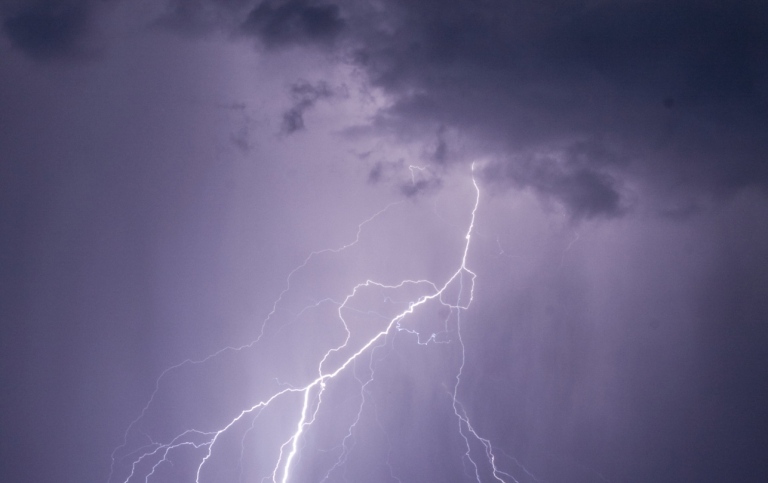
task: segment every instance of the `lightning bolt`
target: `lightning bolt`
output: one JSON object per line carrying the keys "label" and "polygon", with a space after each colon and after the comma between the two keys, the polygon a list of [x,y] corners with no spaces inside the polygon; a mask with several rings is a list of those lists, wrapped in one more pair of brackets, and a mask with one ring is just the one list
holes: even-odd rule
{"label": "lightning bolt", "polygon": [[[163,441],[156,441],[139,427],[152,407],[161,387],[172,374],[191,367],[204,365],[228,353],[234,354],[255,347],[264,336],[267,325],[276,313],[283,299],[291,290],[293,278],[315,258],[325,253],[338,253],[356,245],[365,226],[394,206],[390,205],[359,224],[355,240],[338,248],[315,251],[288,274],[285,286],[274,302],[255,341],[239,347],[227,347],[199,360],[188,359],[163,371],[157,379],[151,396],[139,415],[127,428],[122,445],[114,450],[108,482],[134,483],[156,479],[158,471],[166,465],[174,466],[175,456],[185,450],[196,451],[199,456],[192,466],[194,483],[202,483],[205,470],[225,435],[253,417],[241,438],[240,459],[246,454],[245,441],[263,411],[280,404],[293,394],[301,400],[292,417],[291,429],[275,449],[276,456],[269,472],[261,481],[288,483],[296,480],[295,465],[301,457],[306,435],[320,419],[325,399],[338,389],[331,386],[343,375],[349,375],[359,383],[359,403],[355,416],[335,450],[340,452],[334,463],[317,477],[320,482],[328,481],[343,468],[353,451],[356,431],[369,401],[373,404],[376,422],[386,437],[389,448],[386,464],[392,481],[400,481],[388,457],[394,446],[378,416],[378,405],[370,396],[370,387],[374,383],[376,371],[393,348],[389,342],[398,334],[414,340],[417,345],[454,344],[458,347],[459,362],[450,387],[446,387],[459,437],[463,444],[462,462],[466,474],[479,483],[487,476],[500,483],[519,482],[513,475],[500,469],[493,444],[474,427],[459,395],[466,364],[465,344],[461,333],[466,314],[473,301],[477,274],[468,267],[468,260],[481,195],[472,164],[472,182],[474,201],[464,236],[463,248],[456,268],[441,284],[425,279],[406,279],[392,285],[368,279],[353,286],[342,300],[324,299],[309,306],[314,307],[327,303],[336,305],[336,317],[343,331],[343,340],[323,353],[311,379],[299,385],[277,382],[277,389],[236,413],[230,420],[215,430],[187,429]],[[437,304],[447,312],[442,321],[442,330],[423,334],[412,321],[414,315],[431,304]],[[406,307],[390,316],[375,310],[358,309],[354,304],[372,291],[389,294],[383,301]],[[356,314],[370,315],[381,321],[378,330],[361,338],[348,318]],[[365,368],[363,376],[357,370],[361,364]],[[405,301],[397,299],[404,293],[409,296]]]}

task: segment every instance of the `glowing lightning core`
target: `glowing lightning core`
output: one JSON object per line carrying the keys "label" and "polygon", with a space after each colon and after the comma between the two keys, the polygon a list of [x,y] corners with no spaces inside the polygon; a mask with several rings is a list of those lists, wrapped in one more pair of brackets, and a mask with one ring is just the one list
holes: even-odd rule
{"label": "glowing lightning core", "polygon": [[[203,471],[221,437],[250,414],[255,417],[289,393],[301,396],[301,405],[295,416],[292,434],[280,444],[276,461],[266,480],[284,483],[293,481],[294,464],[302,450],[302,437],[316,421],[330,382],[342,374],[351,372],[360,384],[360,404],[356,416],[341,443],[342,451],[337,460],[317,481],[327,481],[333,472],[343,465],[349,454],[349,444],[366,402],[366,390],[374,378],[374,351],[381,346],[387,337],[399,331],[414,335],[418,344],[449,343],[443,338],[449,331],[447,318],[443,337],[434,331],[424,338],[415,327],[407,325],[408,317],[430,302],[437,302],[456,316],[455,334],[460,352],[460,362],[449,391],[453,411],[464,446],[463,462],[475,480],[481,483],[483,474],[489,474],[497,482],[518,482],[512,475],[499,469],[491,442],[477,432],[459,399],[458,394],[465,365],[465,350],[461,332],[462,314],[473,302],[476,274],[466,266],[480,200],[480,190],[474,175],[475,164],[472,164],[472,183],[474,190],[474,202],[469,223],[466,230],[460,263],[454,272],[440,285],[428,280],[405,280],[393,285],[384,284],[369,279],[354,286],[336,309],[346,335],[341,343],[325,352],[317,366],[317,374],[312,380],[299,387],[285,386],[240,412],[227,423],[215,431],[189,429],[164,442],[156,442],[146,435],[148,443],[128,452],[129,432],[138,432],[137,425],[152,405],[163,378],[183,366],[206,363],[228,351],[236,352],[253,346],[264,334],[264,326],[275,313],[283,297],[290,290],[292,276],[306,266],[311,258],[325,252],[339,252],[358,243],[363,226],[390,208],[388,207],[359,225],[355,241],[340,248],[314,252],[298,267],[289,274],[286,287],[279,295],[265,321],[258,339],[239,348],[225,348],[199,361],[187,360],[164,371],[156,382],[154,392],[139,416],[127,429],[123,445],[113,451],[113,463],[108,483],[119,481],[124,483],[149,482],[163,464],[173,464],[171,454],[183,448],[194,448],[203,451],[194,471],[194,482],[201,483]],[[412,288],[425,292],[409,301],[405,309],[386,319],[385,325],[378,331],[364,339],[356,349],[352,343],[353,333],[344,316],[346,311],[355,311],[351,303],[361,292],[371,288],[393,291]],[[365,353],[370,355],[367,380],[361,381],[352,368]],[[129,461],[126,477],[118,477],[118,466],[125,465],[124,461]],[[399,481],[390,465],[387,461],[392,479]],[[483,464],[475,456],[478,449],[483,456]]]}

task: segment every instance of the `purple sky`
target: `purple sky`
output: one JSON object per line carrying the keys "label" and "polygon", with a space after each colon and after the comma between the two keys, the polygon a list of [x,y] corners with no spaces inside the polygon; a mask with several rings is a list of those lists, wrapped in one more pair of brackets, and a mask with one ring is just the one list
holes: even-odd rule
{"label": "purple sky", "polygon": [[[760,482],[768,480],[768,114],[768,9],[762,1],[518,1],[110,0],[0,0],[0,376],[0,480],[11,482],[195,482],[211,482],[289,481],[294,482]],[[308,425],[294,438],[306,392]],[[247,411],[280,392],[265,408]],[[419,303],[398,325],[397,315]],[[328,377],[321,392],[317,369]]]}

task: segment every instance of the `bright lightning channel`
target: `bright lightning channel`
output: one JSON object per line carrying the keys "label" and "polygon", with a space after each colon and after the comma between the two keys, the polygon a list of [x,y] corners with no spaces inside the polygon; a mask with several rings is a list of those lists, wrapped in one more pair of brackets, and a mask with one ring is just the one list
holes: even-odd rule
{"label": "bright lightning channel", "polygon": [[[342,302],[336,302],[338,317],[347,335],[341,343],[325,352],[317,367],[317,376],[302,386],[280,384],[278,390],[254,404],[242,410],[226,424],[214,431],[188,429],[165,442],[158,442],[145,435],[149,443],[127,452],[129,433],[141,431],[137,427],[152,405],[163,380],[183,366],[204,364],[226,352],[234,352],[253,347],[264,335],[265,327],[276,312],[283,298],[291,289],[292,278],[309,263],[312,258],[327,252],[337,253],[356,245],[365,226],[391,208],[393,203],[359,224],[355,240],[339,248],[314,251],[288,275],[284,289],[280,292],[264,322],[257,339],[241,347],[226,347],[200,360],[186,360],[163,371],[156,381],[154,391],[139,415],[127,428],[122,445],[112,452],[112,464],[108,482],[135,483],[139,481],[150,482],[158,469],[165,464],[173,464],[171,454],[185,447],[201,450],[205,453],[196,464],[194,483],[202,483],[202,473],[212,456],[213,450],[220,438],[248,415],[257,415],[287,394],[300,394],[302,403],[295,416],[293,430],[289,437],[280,444],[276,460],[268,477],[262,479],[277,483],[292,483],[294,464],[302,450],[300,442],[305,433],[316,421],[329,383],[343,373],[351,371],[360,384],[360,403],[356,417],[349,427],[341,443],[342,451],[337,460],[319,481],[327,481],[333,472],[343,465],[349,456],[349,442],[360,420],[366,400],[366,391],[374,379],[374,364],[373,353],[388,336],[398,331],[414,335],[418,345],[449,342],[438,338],[438,334],[432,333],[425,338],[415,328],[407,326],[407,319],[428,302],[435,301],[456,314],[456,332],[461,361],[454,376],[452,386],[448,391],[459,434],[464,445],[462,460],[465,468],[478,483],[482,482],[482,474],[489,473],[494,481],[504,483],[519,482],[515,477],[499,468],[496,455],[490,440],[481,436],[472,423],[458,396],[465,367],[465,348],[461,330],[462,315],[473,303],[476,274],[468,266],[468,259],[481,193],[474,173],[476,165],[472,164],[472,184],[474,191],[474,200],[469,223],[466,229],[461,259],[455,271],[441,285],[429,280],[403,280],[394,286],[370,280],[354,285]],[[334,369],[328,360],[350,349],[351,330],[342,313],[346,310],[356,310],[349,304],[361,290],[371,287],[389,290],[396,290],[407,286],[426,287],[428,292],[408,302],[407,308],[388,319],[386,325],[372,336]],[[362,382],[352,369],[365,353],[370,354],[368,379]],[[117,476],[117,466],[127,460],[130,469],[124,479]],[[392,479],[400,482],[388,458],[386,462]],[[454,300],[449,294],[449,288],[459,285]],[[477,448],[484,461],[477,460]],[[448,319],[444,322],[448,333]]]}

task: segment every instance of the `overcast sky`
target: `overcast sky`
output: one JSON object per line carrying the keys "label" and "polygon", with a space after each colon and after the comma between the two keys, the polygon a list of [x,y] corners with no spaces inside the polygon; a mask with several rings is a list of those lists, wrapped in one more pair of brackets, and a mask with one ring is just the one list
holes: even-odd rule
{"label": "overcast sky", "polygon": [[[768,6],[763,1],[559,0],[343,0],[339,2],[307,0],[0,0],[0,480],[11,482],[255,482],[287,479],[293,482],[760,482],[768,480]],[[295,439],[305,399],[307,424]],[[396,319],[416,301],[412,315]]]}

